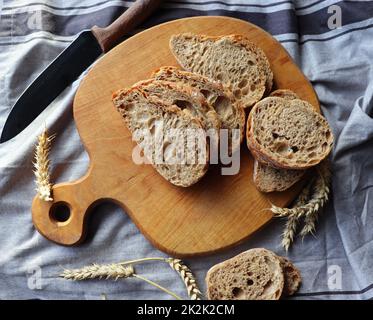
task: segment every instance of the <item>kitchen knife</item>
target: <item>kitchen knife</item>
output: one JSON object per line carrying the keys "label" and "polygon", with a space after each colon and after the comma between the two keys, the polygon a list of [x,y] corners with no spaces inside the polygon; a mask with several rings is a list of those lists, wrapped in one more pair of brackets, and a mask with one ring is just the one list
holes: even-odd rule
{"label": "kitchen knife", "polygon": [[0,144],[14,137],[29,125],[53,100],[103,53],[107,52],[116,45],[123,36],[140,24],[159,6],[162,0],[137,0],[134,4],[129,7],[120,17],[107,27],[102,28],[95,25],[91,30],[84,31],[45,69],[23,93],[13,107],[5,123],[0,140]]}

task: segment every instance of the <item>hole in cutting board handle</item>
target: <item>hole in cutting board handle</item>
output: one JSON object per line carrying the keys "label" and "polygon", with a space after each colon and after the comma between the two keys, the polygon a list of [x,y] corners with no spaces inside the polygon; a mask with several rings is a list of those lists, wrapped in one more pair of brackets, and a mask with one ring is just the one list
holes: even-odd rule
{"label": "hole in cutting board handle", "polygon": [[50,219],[54,222],[60,225],[64,225],[68,223],[71,217],[71,209],[68,203],[64,202],[55,202],[50,209],[49,216],[50,214]]}
{"label": "hole in cutting board handle", "polygon": [[37,230],[48,239],[56,243],[68,246],[76,245],[82,241],[86,234],[86,218],[92,208],[102,200],[100,192],[102,192],[102,184],[101,179],[97,179],[91,172],[91,168],[85,176],[75,181],[67,183],[63,183],[53,186],[52,191],[54,201],[44,201],[40,199],[38,195],[35,196],[32,205],[32,220]]}

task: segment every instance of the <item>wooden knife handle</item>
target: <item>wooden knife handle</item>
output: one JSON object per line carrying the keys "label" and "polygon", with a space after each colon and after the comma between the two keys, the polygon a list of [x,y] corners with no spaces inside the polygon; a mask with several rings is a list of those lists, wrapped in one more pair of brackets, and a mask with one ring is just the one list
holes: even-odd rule
{"label": "wooden knife handle", "polygon": [[115,46],[122,37],[144,21],[160,4],[163,0],[137,0],[134,4],[129,7],[124,13],[111,24],[108,26],[103,28],[96,26],[92,27],[92,32],[97,39],[102,49],[105,53]]}

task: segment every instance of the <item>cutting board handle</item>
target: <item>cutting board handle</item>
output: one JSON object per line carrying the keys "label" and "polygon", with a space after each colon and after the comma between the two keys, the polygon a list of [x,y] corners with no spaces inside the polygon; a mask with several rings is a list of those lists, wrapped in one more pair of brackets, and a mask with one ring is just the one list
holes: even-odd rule
{"label": "cutting board handle", "polygon": [[137,0],[134,4],[129,7],[124,13],[111,24],[109,26],[102,28],[95,25],[92,29],[93,33],[97,39],[102,49],[105,53],[115,46],[122,37],[144,21],[160,4],[163,0]]}
{"label": "cutting board handle", "polygon": [[53,201],[44,201],[35,196],[32,205],[32,217],[34,225],[40,233],[50,240],[60,244],[69,246],[77,244],[84,240],[85,234],[85,224],[87,215],[93,207],[101,201],[98,194],[99,190],[101,190],[99,182],[92,178],[89,173],[80,179],[70,183],[64,183],[53,186],[52,193],[53,197]]}

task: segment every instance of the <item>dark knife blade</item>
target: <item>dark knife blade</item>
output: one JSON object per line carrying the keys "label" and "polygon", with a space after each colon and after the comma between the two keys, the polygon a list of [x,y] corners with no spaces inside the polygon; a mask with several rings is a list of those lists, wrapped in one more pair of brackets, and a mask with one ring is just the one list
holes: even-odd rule
{"label": "dark knife blade", "polygon": [[10,114],[7,119],[0,138],[0,144],[15,136],[28,126],[61,92],[84,72],[103,52],[97,40],[91,31],[84,31],[40,74],[24,92],[13,107]]}
{"label": "dark knife blade", "polygon": [[123,36],[145,20],[160,4],[163,0],[137,0],[120,16],[110,25],[102,28],[97,26],[93,26],[92,30],[84,31],[46,68],[24,92],[13,107],[7,119],[0,138],[0,143],[5,142],[15,136],[28,126],[62,91],[76,79],[103,53],[107,52],[116,45]]}

